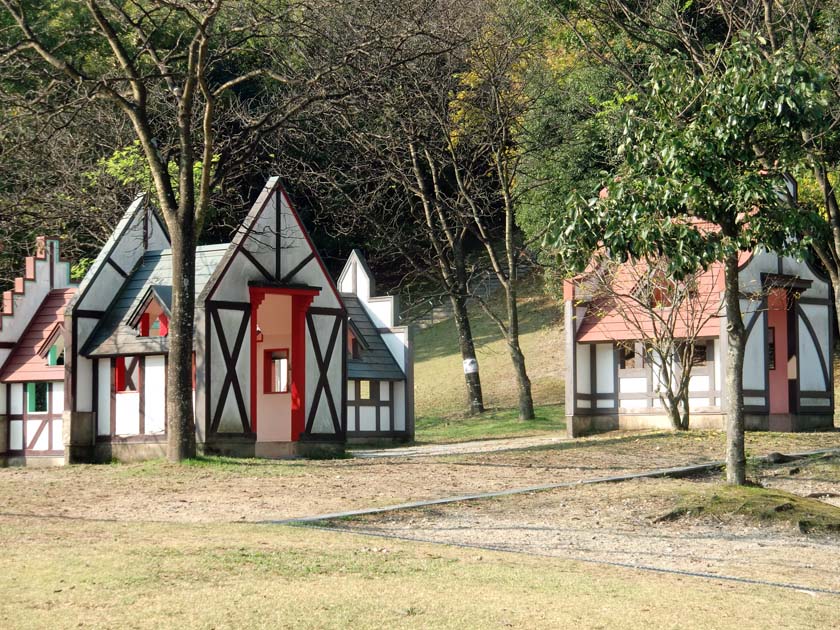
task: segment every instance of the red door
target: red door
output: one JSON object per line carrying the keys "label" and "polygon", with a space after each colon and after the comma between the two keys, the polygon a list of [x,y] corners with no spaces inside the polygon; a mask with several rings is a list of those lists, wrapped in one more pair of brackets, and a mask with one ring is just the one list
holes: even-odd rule
{"label": "red door", "polygon": [[788,300],[787,291],[782,288],[773,288],[768,297],[768,336],[767,343],[768,347],[769,379],[769,410],[771,414],[786,414],[790,412],[788,377]]}

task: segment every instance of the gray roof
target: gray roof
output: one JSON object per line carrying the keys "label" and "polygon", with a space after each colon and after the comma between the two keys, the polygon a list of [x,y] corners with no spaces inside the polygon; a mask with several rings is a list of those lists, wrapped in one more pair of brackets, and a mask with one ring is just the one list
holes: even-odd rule
{"label": "gray roof", "polygon": [[[158,354],[168,352],[168,337],[138,337],[137,330],[129,325],[129,319],[151,290],[165,301],[171,300],[171,283],[172,277],[171,250],[147,251],[141,262],[124,283],[103,317],[81,351],[84,356],[108,356],[128,354]],[[199,246],[196,251],[196,267],[195,294],[199,295],[230,245],[226,244]]]}
{"label": "gray roof", "polygon": [[361,302],[354,294],[342,294],[342,299],[344,303],[349,317],[364,340],[368,347],[361,352],[360,358],[354,359],[348,353],[347,362],[347,379],[394,380],[402,380],[406,378],[404,373],[395,360]]}

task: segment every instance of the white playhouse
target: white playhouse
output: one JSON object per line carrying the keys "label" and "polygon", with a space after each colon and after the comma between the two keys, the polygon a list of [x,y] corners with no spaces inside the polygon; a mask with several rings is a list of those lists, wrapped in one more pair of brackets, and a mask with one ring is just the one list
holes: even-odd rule
{"label": "white playhouse", "polygon": [[[833,309],[828,280],[807,262],[766,252],[742,253],[739,272],[742,314],[748,337],[743,374],[744,399],[747,429],[786,431],[814,429],[833,426],[834,396],[832,360],[833,338]],[[572,436],[600,430],[669,427],[658,391],[657,369],[639,338],[638,326],[630,325],[610,304],[598,303],[587,295],[587,273],[564,286],[566,350],[566,409],[568,430]],[[703,323],[699,326],[689,387],[691,426],[697,428],[724,428],[726,403],[723,385],[726,368],[727,346],[727,315],[723,307],[723,273],[720,265],[714,265],[699,278],[697,301],[711,312],[697,312]],[[649,315],[642,313],[636,323]]]}
{"label": "white playhouse", "polygon": [[26,258],[24,275],[15,280],[13,288],[5,292],[0,307],[0,465],[31,463],[62,463],[64,454],[63,437],[65,335],[64,322],[65,309],[75,291],[75,286],[70,281],[70,263],[60,260],[58,240],[38,237],[35,255]]}
{"label": "white playhouse", "polygon": [[[412,356],[410,329],[398,325],[396,299],[376,296],[374,280],[360,252],[354,251],[335,285],[276,177],[269,181],[230,244],[199,246],[196,256],[196,300],[193,383],[197,443],[200,452],[269,457],[298,454],[301,443],[341,444],[352,438],[410,439],[413,435]],[[63,378],[54,373],[52,414],[60,427],[63,407],[64,441],[50,438],[50,448],[72,462],[159,457],[165,452],[166,414],[167,327],[171,304],[171,257],[166,229],[155,211],[142,196],[130,206],[62,313],[65,348]],[[12,409],[11,422],[27,421],[21,392],[27,388],[5,384],[0,414]],[[0,358],[14,348],[0,345]],[[61,428],[52,428],[50,436],[61,435]],[[10,437],[1,436],[7,450]]]}

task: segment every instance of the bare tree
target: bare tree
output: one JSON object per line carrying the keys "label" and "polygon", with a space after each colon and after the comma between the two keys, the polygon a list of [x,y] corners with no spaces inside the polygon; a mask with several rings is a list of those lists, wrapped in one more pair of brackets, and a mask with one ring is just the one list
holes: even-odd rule
{"label": "bare tree", "polygon": [[[526,2],[512,4],[489,2],[490,11],[480,37],[471,46],[465,60],[467,69],[459,75],[459,88],[447,111],[437,113],[436,118],[442,134],[448,141],[449,164],[459,196],[466,209],[465,223],[484,249],[486,266],[497,279],[504,293],[504,314],[496,313],[480,295],[475,296],[488,316],[497,325],[507,344],[518,386],[520,420],[534,419],[534,411],[531,385],[520,343],[520,323],[518,306],[519,270],[526,257],[526,244],[515,223],[521,198],[542,183],[538,177],[526,177],[527,154],[534,141],[528,134],[527,120],[539,113],[542,102],[541,85],[545,68],[543,35],[532,11],[535,7]],[[531,241],[542,238],[538,233]]]}
{"label": "bare tree", "polygon": [[[434,115],[446,112],[466,50],[479,33],[484,6],[465,0],[433,0],[425,5],[419,29],[436,33],[434,39],[414,49],[412,60],[399,66],[384,64],[380,59],[370,58],[358,68],[366,77],[367,89],[321,113],[301,137],[307,139],[310,150],[307,154],[287,156],[302,186],[315,190],[313,196],[319,200],[319,221],[331,231],[364,236],[366,243],[379,248],[379,257],[399,260],[410,278],[425,279],[451,303],[464,370],[469,413],[484,412],[480,375],[467,305],[475,272],[469,256],[471,232],[465,220],[467,212],[453,180],[448,141]],[[396,12],[411,3],[393,3]]]}
{"label": "bare tree", "polygon": [[688,430],[690,421],[689,390],[693,367],[703,345],[702,338],[719,334],[717,319],[722,313],[721,293],[723,274],[720,264],[677,280],[669,275],[665,262],[657,259],[622,262],[600,255],[592,266],[592,271],[578,279],[580,299],[596,318],[617,318],[631,334],[632,340],[624,336],[614,339],[631,357],[651,362],[655,388],[675,430]]}

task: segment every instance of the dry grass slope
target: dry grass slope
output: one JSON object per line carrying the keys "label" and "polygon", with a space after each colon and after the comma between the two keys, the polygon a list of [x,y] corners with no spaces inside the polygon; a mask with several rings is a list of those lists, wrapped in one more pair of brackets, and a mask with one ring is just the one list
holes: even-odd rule
{"label": "dry grass slope", "polygon": [[[521,343],[532,384],[535,405],[561,404],[564,399],[564,374],[562,320],[562,305],[543,293],[541,279],[534,274],[522,287],[521,312]],[[456,329],[453,320],[446,320],[419,332],[415,336],[415,397],[417,418],[457,416],[465,409],[465,387]],[[517,389],[508,349],[497,326],[476,305],[471,308],[472,326],[481,374],[485,403],[488,408],[502,408],[515,407],[517,403]],[[493,307],[501,311],[502,304],[498,296]]]}

